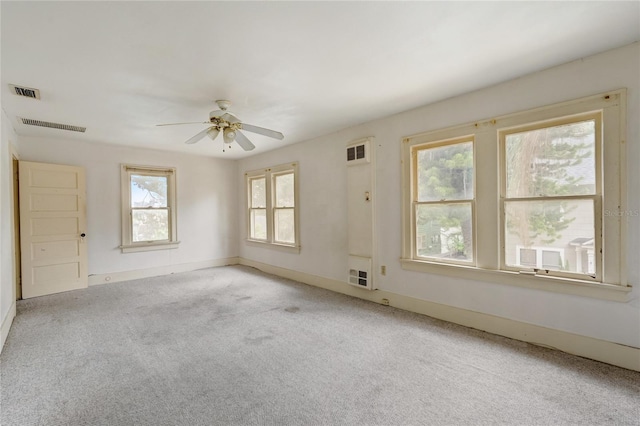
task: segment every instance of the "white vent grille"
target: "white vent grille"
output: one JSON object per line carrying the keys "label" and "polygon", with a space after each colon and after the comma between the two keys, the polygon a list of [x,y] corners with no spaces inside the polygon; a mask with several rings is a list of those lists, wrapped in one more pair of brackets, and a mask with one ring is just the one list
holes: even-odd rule
{"label": "white vent grille", "polygon": [[10,84],[9,85],[9,86],[12,92],[16,95],[34,99],[40,99],[40,92],[38,89],[18,86]]}
{"label": "white vent grille", "polygon": [[369,142],[367,141],[354,144],[348,146],[346,150],[347,158],[347,165],[352,165],[364,163],[369,163]]}
{"label": "white vent grille", "polygon": [[70,131],[80,132],[84,133],[86,131],[86,127],[82,127],[64,124],[48,122],[44,121],[30,119],[24,118],[20,118],[23,124],[28,125],[43,127],[51,128]]}
{"label": "white vent grille", "polygon": [[371,259],[363,257],[350,255],[349,258],[349,265],[348,283],[354,286],[371,290],[373,289],[371,271]]}

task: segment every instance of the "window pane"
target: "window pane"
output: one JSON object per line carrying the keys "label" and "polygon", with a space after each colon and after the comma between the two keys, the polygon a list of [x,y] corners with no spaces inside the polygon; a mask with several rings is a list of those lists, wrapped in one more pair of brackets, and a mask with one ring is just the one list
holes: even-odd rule
{"label": "window pane", "polygon": [[562,200],[542,201],[505,202],[506,227],[505,232],[505,261],[508,266],[516,266],[563,271],[593,275],[595,271],[595,254],[594,239],[595,229],[593,200]]}
{"label": "window pane", "polygon": [[257,179],[251,179],[251,207],[256,208],[266,208],[266,192],[265,188],[266,178],[261,178]]}
{"label": "window pane", "polygon": [[418,201],[431,201],[450,200],[473,199],[473,142],[465,142],[440,147],[417,150],[417,177]]}
{"label": "window pane", "polygon": [[528,197],[595,194],[595,120],[579,122],[506,135],[506,177],[507,197]]}
{"label": "window pane", "polygon": [[294,173],[282,175],[277,175],[275,178],[275,193],[276,197],[275,202],[275,207],[294,207]]}
{"label": "window pane", "polygon": [[275,241],[277,242],[295,244],[295,231],[294,208],[290,209],[279,209],[275,210],[274,218],[275,234]]}
{"label": "window pane", "polygon": [[469,261],[473,261],[472,224],[472,209],[470,203],[460,203],[458,204],[424,204],[416,206],[416,246],[417,256],[421,257]]}
{"label": "window pane", "polygon": [[132,210],[132,242],[169,240],[169,220],[168,209],[150,209],[148,210]]}
{"label": "window pane", "polygon": [[267,224],[266,209],[252,209],[250,212],[251,234],[251,238],[256,239],[267,240]]}
{"label": "window pane", "polygon": [[167,207],[167,176],[152,176],[136,174],[131,174],[131,207]]}

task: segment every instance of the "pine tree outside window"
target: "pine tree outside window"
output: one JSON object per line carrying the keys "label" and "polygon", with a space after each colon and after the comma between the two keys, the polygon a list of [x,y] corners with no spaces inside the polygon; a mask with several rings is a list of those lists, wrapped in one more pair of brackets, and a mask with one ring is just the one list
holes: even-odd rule
{"label": "pine tree outside window", "polygon": [[[599,215],[596,209],[600,206],[601,180],[596,177],[600,175],[601,113],[577,117],[566,118],[559,121],[535,124],[500,132],[500,138],[504,172],[502,181],[504,269],[512,270],[530,269],[537,273],[572,276],[597,279],[601,274],[599,226]],[[535,253],[528,262],[523,262],[521,252]]]}
{"label": "pine tree outside window", "polygon": [[414,212],[416,239],[415,255],[419,258],[430,259],[446,262],[456,262],[473,264],[474,258],[473,230],[474,190],[473,141],[467,138],[416,146],[412,153],[415,171],[414,180]]}
{"label": "pine tree outside window", "polygon": [[626,133],[626,90],[622,89],[531,110],[405,137],[402,141],[402,267],[409,270],[611,300],[625,301],[630,293],[626,275],[626,220],[635,213],[626,209],[625,137]]}

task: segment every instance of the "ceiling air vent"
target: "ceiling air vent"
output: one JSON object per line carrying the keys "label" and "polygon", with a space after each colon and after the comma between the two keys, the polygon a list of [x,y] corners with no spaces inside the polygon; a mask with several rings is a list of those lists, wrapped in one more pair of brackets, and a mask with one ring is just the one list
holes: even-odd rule
{"label": "ceiling air vent", "polygon": [[20,118],[23,124],[44,127],[57,129],[71,131],[80,132],[84,133],[86,131],[86,127],[82,127],[64,124],[55,123],[43,121],[24,118]]}
{"label": "ceiling air vent", "polygon": [[40,92],[38,89],[18,86],[12,84],[8,84],[12,92],[17,95],[20,96],[36,99],[40,99]]}

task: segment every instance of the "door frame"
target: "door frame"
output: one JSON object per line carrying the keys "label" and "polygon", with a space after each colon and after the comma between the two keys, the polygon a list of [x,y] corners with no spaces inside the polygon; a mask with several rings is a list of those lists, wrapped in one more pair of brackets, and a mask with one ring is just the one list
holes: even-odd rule
{"label": "door frame", "polygon": [[11,200],[12,206],[12,245],[13,275],[15,286],[14,300],[18,300],[22,299],[21,260],[21,256],[20,221],[19,185],[19,157],[13,145],[10,145],[12,184]]}

